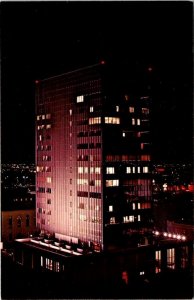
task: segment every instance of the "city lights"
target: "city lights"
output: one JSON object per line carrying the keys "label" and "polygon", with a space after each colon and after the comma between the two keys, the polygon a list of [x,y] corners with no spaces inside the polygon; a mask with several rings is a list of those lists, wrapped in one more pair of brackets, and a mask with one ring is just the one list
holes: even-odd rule
{"label": "city lights", "polygon": [[153,231],[153,234],[157,236],[162,236],[162,235],[167,238],[171,238],[179,240],[186,240],[186,236],[178,234],[165,232]]}

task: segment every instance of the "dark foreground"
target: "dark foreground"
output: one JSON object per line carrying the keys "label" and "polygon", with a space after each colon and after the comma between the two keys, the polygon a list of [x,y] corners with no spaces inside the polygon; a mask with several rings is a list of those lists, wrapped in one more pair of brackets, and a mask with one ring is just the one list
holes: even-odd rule
{"label": "dark foreground", "polygon": [[123,281],[119,281],[111,278],[109,282],[104,282],[100,279],[92,285],[87,284],[87,278],[83,278],[77,282],[75,280],[64,278],[62,273],[35,272],[31,271],[31,272],[25,270],[21,267],[12,263],[10,259],[2,257],[1,262],[1,298],[4,299],[76,299],[83,298],[98,299],[96,298],[105,299],[155,299],[193,299],[193,281],[192,274],[187,272],[181,273],[171,273],[160,275],[159,277],[149,280],[139,280],[130,284],[126,285]]}

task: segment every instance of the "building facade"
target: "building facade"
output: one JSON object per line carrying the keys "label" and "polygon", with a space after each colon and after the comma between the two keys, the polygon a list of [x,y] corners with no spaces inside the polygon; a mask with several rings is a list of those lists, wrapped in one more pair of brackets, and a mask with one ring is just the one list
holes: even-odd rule
{"label": "building facade", "polygon": [[126,66],[110,66],[103,61],[99,64],[37,82],[36,87],[36,186],[36,198],[37,228],[46,233],[54,234],[56,238],[76,243],[80,241],[96,243],[102,249],[114,239],[116,239],[129,230],[141,230],[150,228],[152,221],[151,211],[150,134],[150,99],[146,91]]}

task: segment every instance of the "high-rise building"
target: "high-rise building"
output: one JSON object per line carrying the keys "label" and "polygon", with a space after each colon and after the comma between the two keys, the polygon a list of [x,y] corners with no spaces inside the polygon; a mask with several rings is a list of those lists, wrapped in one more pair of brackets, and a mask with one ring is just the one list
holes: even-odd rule
{"label": "high-rise building", "polygon": [[133,75],[128,66],[111,66],[103,61],[99,64],[36,82],[36,147],[37,227],[44,232],[55,234],[55,238],[75,242],[82,241],[96,243],[102,248],[106,247],[112,240],[116,240],[129,230],[139,230],[149,228],[152,222],[151,211],[150,135],[150,99],[138,76]]}

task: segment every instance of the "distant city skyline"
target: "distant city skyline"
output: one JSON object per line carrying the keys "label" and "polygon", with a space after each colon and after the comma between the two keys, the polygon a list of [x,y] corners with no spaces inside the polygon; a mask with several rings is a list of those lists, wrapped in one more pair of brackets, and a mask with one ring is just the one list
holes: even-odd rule
{"label": "distant city skyline", "polygon": [[35,93],[35,80],[45,78],[96,63],[103,59],[109,62],[120,61],[126,61],[138,72],[145,72],[146,80],[149,80],[152,91],[152,107],[153,159],[159,161],[179,162],[192,160],[192,2],[177,2],[93,2],[34,3],[2,3],[2,94],[2,139],[1,143],[2,155],[2,162],[35,162],[34,148],[35,142],[34,126],[35,122],[35,109],[34,105]]}

